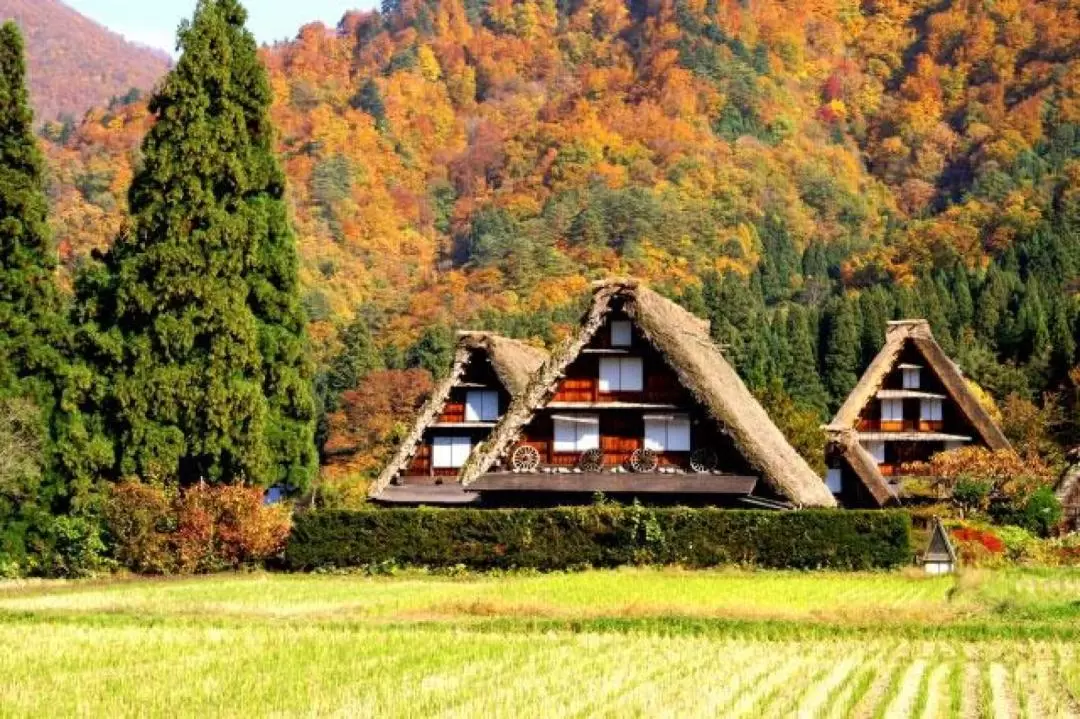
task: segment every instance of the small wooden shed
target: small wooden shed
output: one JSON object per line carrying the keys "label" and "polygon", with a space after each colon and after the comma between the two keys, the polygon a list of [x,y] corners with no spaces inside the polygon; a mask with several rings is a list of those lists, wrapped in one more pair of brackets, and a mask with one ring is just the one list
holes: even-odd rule
{"label": "small wooden shed", "polygon": [[957,554],[939,517],[935,517],[928,547],[923,556],[923,565],[926,572],[933,575],[946,574],[954,572],[957,566]]}

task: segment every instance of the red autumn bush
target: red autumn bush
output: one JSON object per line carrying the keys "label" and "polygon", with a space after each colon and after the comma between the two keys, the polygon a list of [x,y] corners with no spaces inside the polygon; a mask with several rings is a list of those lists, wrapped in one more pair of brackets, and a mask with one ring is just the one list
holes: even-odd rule
{"label": "red autumn bush", "polygon": [[1004,541],[992,532],[971,527],[960,527],[952,530],[951,534],[955,544],[962,563],[968,566],[992,566],[1004,560],[1004,556],[1006,548]]}
{"label": "red autumn bush", "polygon": [[176,573],[201,573],[234,569],[261,563],[283,550],[291,525],[288,508],[282,505],[266,506],[263,501],[263,491],[258,488],[233,485],[213,486],[202,484],[180,490],[128,481],[112,487],[104,512],[114,557],[119,564],[135,572],[163,574]]}

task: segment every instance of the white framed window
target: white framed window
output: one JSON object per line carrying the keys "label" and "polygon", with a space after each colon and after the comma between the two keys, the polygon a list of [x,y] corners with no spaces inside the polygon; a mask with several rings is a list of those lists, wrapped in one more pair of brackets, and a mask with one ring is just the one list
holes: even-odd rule
{"label": "white framed window", "polygon": [[872,440],[864,443],[864,447],[879,465],[885,463],[885,442],[878,440]]}
{"label": "white framed window", "polygon": [[914,367],[905,367],[903,370],[903,389],[916,390],[921,387],[921,372],[920,368]]}
{"label": "white framed window", "polygon": [[921,420],[931,422],[940,422],[943,418],[943,403],[941,399],[937,398],[921,399]]}
{"label": "white framed window", "polygon": [[632,343],[632,325],[630,321],[622,320],[616,320],[611,322],[610,328],[611,336],[611,345],[614,347],[629,347]]}
{"label": "white framed window", "polygon": [[838,494],[842,492],[842,480],[843,470],[840,468],[829,468],[826,477],[826,484],[831,493]]}
{"label": "white framed window", "polygon": [[581,452],[600,448],[599,415],[575,415],[573,416],[553,416],[554,452]]}
{"label": "white framed window", "polygon": [[438,436],[433,438],[433,459],[432,466],[436,468],[459,468],[463,466],[469,457],[472,448],[470,438],[457,436]]}
{"label": "white framed window", "polygon": [[477,390],[479,391],[467,391],[466,398],[465,419],[469,422],[485,422],[496,421],[499,417],[499,399],[497,391]]}
{"label": "white framed window", "polygon": [[644,423],[644,448],[658,452],[687,452],[691,450],[691,423],[688,415],[647,415],[643,417]]}
{"label": "white framed window", "polygon": [[606,357],[600,359],[599,388],[601,392],[616,392],[643,391],[643,368],[642,357]]}
{"label": "white framed window", "polygon": [[881,401],[881,420],[888,422],[903,421],[903,399],[885,399]]}

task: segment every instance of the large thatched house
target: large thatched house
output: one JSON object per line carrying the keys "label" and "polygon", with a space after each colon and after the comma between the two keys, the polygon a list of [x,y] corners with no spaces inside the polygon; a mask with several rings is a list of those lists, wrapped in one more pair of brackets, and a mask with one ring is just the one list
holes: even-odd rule
{"label": "large thatched house", "polygon": [[461,468],[473,450],[491,431],[506,411],[514,397],[525,390],[531,377],[548,357],[546,352],[515,340],[484,332],[462,332],[459,337],[449,375],[437,385],[408,434],[371,489],[372,499],[386,503],[423,504],[467,503],[476,499],[476,495],[463,493],[457,478]]}
{"label": "large thatched house", "polygon": [[926,320],[906,320],[888,323],[885,344],[826,428],[830,437],[828,486],[844,506],[882,506],[897,502],[897,480],[908,463],[925,461],[941,451],[974,444],[996,450],[1009,448],[1009,443],[990,415],[979,402],[956,365],[950,360],[936,341]]}
{"label": "large thatched house", "polygon": [[590,501],[593,494],[734,506],[833,506],[836,502],[824,483],[790,445],[711,340],[708,323],[632,280],[614,280],[596,284],[590,307],[575,335],[541,367],[487,440],[469,459],[460,477],[466,491],[498,503]]}

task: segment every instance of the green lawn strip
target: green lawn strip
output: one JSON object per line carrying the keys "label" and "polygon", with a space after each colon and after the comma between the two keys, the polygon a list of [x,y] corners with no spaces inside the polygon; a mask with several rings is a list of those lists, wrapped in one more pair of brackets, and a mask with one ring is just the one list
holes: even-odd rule
{"label": "green lawn strip", "polygon": [[932,675],[940,664],[940,662],[933,662],[928,660],[926,666],[922,675],[912,704],[910,715],[914,717],[921,717],[926,709],[929,698],[929,694]]}
{"label": "green lawn strip", "polygon": [[821,716],[833,716],[839,711],[844,716],[848,716],[855,705],[866,695],[880,666],[886,659],[886,653],[880,650],[870,654],[864,658],[861,668],[857,666],[848,675],[843,682],[839,683],[830,691],[822,705]]}
{"label": "green lawn strip", "polygon": [[983,660],[978,666],[979,675],[977,708],[978,716],[988,719],[993,719],[994,715],[993,706],[993,689],[991,673],[991,662]]}
{"label": "green lawn strip", "polygon": [[956,717],[962,716],[963,704],[963,673],[964,665],[963,661],[958,659],[952,663],[949,673],[948,680],[949,704],[949,716]]}
{"label": "green lawn strip", "polygon": [[376,627],[390,631],[411,631],[416,630],[491,633],[641,633],[668,636],[726,636],[767,641],[830,639],[875,639],[885,637],[915,640],[1006,641],[1080,641],[1080,625],[1039,622],[1016,624],[993,620],[935,625],[906,622],[863,624],[788,620],[758,620],[669,616],[647,617],[532,618],[528,617],[471,617],[446,620],[390,621],[378,619],[310,619],[199,615],[144,615],[125,612],[19,611],[0,611],[0,623],[36,623],[90,626],[196,626],[226,628],[258,625],[326,627],[341,631],[366,631]]}

